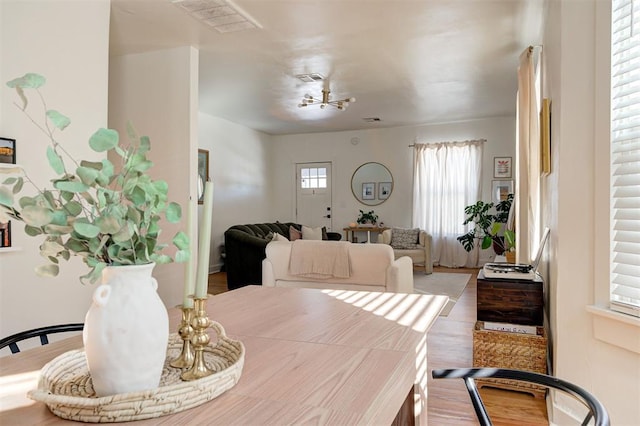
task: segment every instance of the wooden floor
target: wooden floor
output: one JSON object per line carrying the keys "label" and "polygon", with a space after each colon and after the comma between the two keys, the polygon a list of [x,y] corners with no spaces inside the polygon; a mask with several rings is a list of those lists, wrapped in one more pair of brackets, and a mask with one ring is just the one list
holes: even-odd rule
{"label": "wooden floor", "polygon": [[[463,294],[447,317],[439,317],[428,335],[428,359],[429,369],[465,367],[472,367],[472,330],[476,320],[476,285],[477,269],[452,269],[435,267],[434,272],[471,273],[472,277]],[[523,393],[483,387],[479,389],[494,425],[548,425],[545,400]],[[463,382],[459,379],[428,379],[428,417],[430,425],[477,425],[478,423]],[[223,272],[209,275],[209,294],[217,294],[227,291],[226,274]]]}

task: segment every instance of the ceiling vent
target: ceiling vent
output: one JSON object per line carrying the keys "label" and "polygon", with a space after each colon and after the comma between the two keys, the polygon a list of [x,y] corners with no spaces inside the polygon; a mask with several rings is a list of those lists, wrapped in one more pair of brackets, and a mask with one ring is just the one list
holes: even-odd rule
{"label": "ceiling vent", "polygon": [[303,82],[308,83],[310,83],[324,80],[324,78],[321,74],[317,73],[310,73],[306,74],[301,74],[294,76]]}
{"label": "ceiling vent", "polygon": [[187,12],[196,19],[212,27],[220,33],[232,32],[259,28],[263,27],[254,19],[236,5],[230,0],[171,0],[172,3]]}
{"label": "ceiling vent", "polygon": [[372,123],[375,122],[381,122],[382,120],[378,117],[367,117],[363,118],[364,121]]}

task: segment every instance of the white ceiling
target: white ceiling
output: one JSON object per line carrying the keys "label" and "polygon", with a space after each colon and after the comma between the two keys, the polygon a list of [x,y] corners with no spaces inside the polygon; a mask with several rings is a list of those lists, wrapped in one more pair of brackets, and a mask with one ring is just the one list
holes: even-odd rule
{"label": "white ceiling", "polygon": [[[285,134],[363,129],[447,122],[487,117],[515,115],[516,72],[520,53],[528,46],[540,44],[544,0],[235,0],[234,4],[253,18],[262,28],[222,34],[194,18],[168,0],[112,0],[111,33],[111,55],[118,55],[193,44],[200,51],[199,98],[201,111],[271,134]],[[324,84],[330,88],[332,99],[351,97],[358,99],[346,111],[312,106],[303,109],[296,107],[305,93],[320,95]],[[325,82],[303,83],[294,76],[302,73],[319,73],[326,77]],[[365,117],[379,117],[382,121],[375,123],[364,122]]]}

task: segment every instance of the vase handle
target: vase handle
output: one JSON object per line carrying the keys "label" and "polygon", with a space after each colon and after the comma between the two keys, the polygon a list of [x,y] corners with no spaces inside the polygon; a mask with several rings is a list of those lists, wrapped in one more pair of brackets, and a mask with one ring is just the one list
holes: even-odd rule
{"label": "vase handle", "polygon": [[106,305],[107,303],[112,289],[110,285],[102,285],[98,286],[94,292],[93,296],[93,300],[95,304],[101,307]]}
{"label": "vase handle", "polygon": [[155,292],[158,288],[158,284],[157,280],[153,277],[151,277],[152,286]]}

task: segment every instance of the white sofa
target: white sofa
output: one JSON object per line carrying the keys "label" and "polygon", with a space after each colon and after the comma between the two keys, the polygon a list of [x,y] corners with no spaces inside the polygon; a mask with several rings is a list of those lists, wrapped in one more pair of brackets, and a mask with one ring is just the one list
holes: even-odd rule
{"label": "white sofa", "polygon": [[290,264],[293,242],[272,241],[266,246],[266,256],[262,264],[262,286],[269,286],[351,290],[408,293],[413,293],[413,277],[412,262],[410,258],[406,257],[395,259],[393,251],[389,245],[379,244],[359,244],[347,242],[334,242],[318,241],[319,244],[346,244],[350,266],[350,275],[346,278],[340,278],[333,276],[325,276],[321,277],[291,274]]}
{"label": "white sofa", "polygon": [[[433,271],[433,264],[431,254],[432,237],[425,230],[419,230],[418,241],[415,248],[407,249],[398,249],[394,248],[393,251],[396,258],[407,256],[411,258],[414,264],[419,265],[424,265],[425,274],[431,274]],[[391,244],[392,240],[392,229],[388,229],[382,232],[379,242],[385,244]]]}

